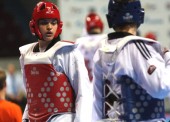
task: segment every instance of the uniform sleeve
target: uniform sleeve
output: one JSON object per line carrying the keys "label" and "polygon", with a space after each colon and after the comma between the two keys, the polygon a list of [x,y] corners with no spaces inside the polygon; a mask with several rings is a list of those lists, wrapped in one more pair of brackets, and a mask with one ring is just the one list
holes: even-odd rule
{"label": "uniform sleeve", "polygon": [[[76,40],[77,47],[78,51],[79,49],[80,51],[84,56],[85,52],[85,51],[83,47],[84,41],[83,39],[79,38]],[[86,39],[85,41],[87,41]]]}
{"label": "uniform sleeve", "polygon": [[75,50],[74,52],[73,50],[73,55],[70,57],[72,57],[70,63],[69,62],[70,67],[68,71],[71,80],[73,84],[72,84],[74,89],[77,96],[76,97],[76,117],[74,121],[75,122],[89,122],[91,121],[92,105],[92,87],[90,83],[90,81],[88,75],[87,69],[85,67],[84,59],[82,55],[81,55],[79,51]]}
{"label": "uniform sleeve", "polygon": [[[25,80],[24,67],[24,59],[22,53],[19,59],[21,68],[22,78],[23,76],[23,81],[24,83],[23,83],[25,87],[25,81],[24,78]],[[25,122],[25,120],[28,120],[28,108],[26,103],[25,109],[22,116],[22,121]]]}
{"label": "uniform sleeve", "polygon": [[130,58],[133,66],[135,79],[139,85],[149,93],[152,97],[162,99],[166,97],[170,92],[170,76],[169,78],[170,72],[170,52],[167,52],[163,57],[160,50],[156,50],[153,45],[147,43],[141,42],[134,42],[136,43],[132,46],[134,47],[130,47],[131,51],[130,53],[132,54]]}
{"label": "uniform sleeve", "polygon": [[26,104],[24,112],[22,116],[22,122],[24,122],[29,121],[28,116],[28,108],[27,104]]}
{"label": "uniform sleeve", "polygon": [[[88,73],[86,67],[85,69],[85,65],[84,60],[82,55],[77,48],[73,49],[74,50],[68,51],[71,49],[67,48],[63,48],[65,49],[59,50],[62,52],[67,51],[69,52],[65,52],[63,56],[59,57],[58,57],[60,61],[58,61],[58,64],[61,65],[61,66],[68,77],[73,88],[75,92],[76,96],[76,104],[75,102],[76,110],[76,116],[74,120],[74,122],[91,122],[92,104],[92,87],[88,77]],[[59,55],[59,52],[58,53]]]}
{"label": "uniform sleeve", "polygon": [[94,96],[93,96],[94,98],[92,110],[92,122],[96,122],[97,120],[101,120],[103,116],[103,112],[102,107],[103,109],[102,105],[103,106],[102,102],[103,100],[102,94],[103,88],[103,76],[102,71],[103,73],[101,63],[99,59],[100,59],[99,51],[97,51],[94,56],[94,65],[95,63],[94,67],[93,86]]}

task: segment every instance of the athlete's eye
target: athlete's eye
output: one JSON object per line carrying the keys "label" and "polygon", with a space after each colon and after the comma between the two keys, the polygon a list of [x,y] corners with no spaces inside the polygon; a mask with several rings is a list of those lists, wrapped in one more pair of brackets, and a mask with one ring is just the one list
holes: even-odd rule
{"label": "athlete's eye", "polygon": [[58,24],[58,21],[55,19],[40,19],[39,21],[39,25],[45,25],[50,24],[54,25]]}
{"label": "athlete's eye", "polygon": [[39,20],[39,24],[42,25],[47,25],[49,22],[46,20]]}
{"label": "athlete's eye", "polygon": [[58,23],[58,21],[57,20],[54,20],[50,23],[53,25],[59,24]]}

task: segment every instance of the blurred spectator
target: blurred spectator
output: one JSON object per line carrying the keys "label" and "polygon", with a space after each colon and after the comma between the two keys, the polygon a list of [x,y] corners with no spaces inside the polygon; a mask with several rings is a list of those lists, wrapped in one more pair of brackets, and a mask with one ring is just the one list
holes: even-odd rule
{"label": "blurred spectator", "polygon": [[8,100],[13,102],[16,103],[21,106],[23,112],[26,102],[26,93],[24,88],[24,84],[23,82],[21,73],[16,71],[15,65],[13,64],[8,64],[7,69],[7,98]]}
{"label": "blurred spectator", "polygon": [[22,118],[22,112],[20,107],[16,104],[6,100],[5,98],[6,92],[6,74],[4,70],[0,69],[0,122],[21,122]]}
{"label": "blurred spectator", "polygon": [[85,19],[86,34],[86,36],[84,32],[84,36],[80,37],[76,39],[76,43],[78,44],[78,48],[83,55],[84,57],[86,68],[87,68],[90,81],[92,81],[93,77],[92,72],[93,74],[93,57],[95,53],[96,49],[100,47],[102,42],[99,40],[101,40],[108,37],[107,36],[106,34],[103,34],[104,25],[102,20],[98,14],[96,12],[92,11],[87,15]]}

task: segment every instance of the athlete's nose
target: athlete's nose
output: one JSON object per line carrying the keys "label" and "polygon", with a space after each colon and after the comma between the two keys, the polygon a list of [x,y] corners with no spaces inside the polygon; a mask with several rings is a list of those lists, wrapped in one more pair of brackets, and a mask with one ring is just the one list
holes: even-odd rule
{"label": "athlete's nose", "polygon": [[50,30],[52,29],[52,27],[51,23],[48,23],[47,25],[47,29]]}

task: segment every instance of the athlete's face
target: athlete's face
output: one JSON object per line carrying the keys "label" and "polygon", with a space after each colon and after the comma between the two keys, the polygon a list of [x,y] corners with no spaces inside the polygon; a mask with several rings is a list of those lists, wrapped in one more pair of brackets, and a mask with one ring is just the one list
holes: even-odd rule
{"label": "athlete's face", "polygon": [[102,32],[101,28],[97,27],[92,28],[88,33],[91,34],[101,34]]}
{"label": "athlete's face", "polygon": [[54,37],[55,34],[58,27],[58,24],[56,19],[42,19],[40,20],[39,21],[39,29],[41,34],[42,34],[44,42],[45,41],[51,41]]}

